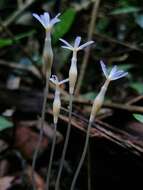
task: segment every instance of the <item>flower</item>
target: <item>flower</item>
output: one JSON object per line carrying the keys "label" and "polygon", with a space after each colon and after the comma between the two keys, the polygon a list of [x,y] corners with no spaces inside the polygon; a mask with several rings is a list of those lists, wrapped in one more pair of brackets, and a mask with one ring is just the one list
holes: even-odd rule
{"label": "flower", "polygon": [[77,79],[77,73],[78,75],[77,68],[77,52],[90,45],[95,42],[91,41],[87,42],[82,45],[80,45],[81,39],[80,35],[79,37],[78,35],[76,38],[73,46],[69,44],[66,40],[62,39],[59,40],[61,41],[66,45],[62,46],[63,48],[71,50],[73,53],[71,61],[71,64],[69,72],[69,90],[70,94],[73,94],[74,92],[75,86]]}
{"label": "flower", "polygon": [[116,80],[120,78],[125,77],[128,73],[129,72],[125,72],[122,70],[118,70],[117,66],[115,65],[111,70],[109,74],[109,72],[105,65],[103,61],[101,60],[100,62],[102,70],[106,78],[111,81],[114,80]]}
{"label": "flower", "polygon": [[53,84],[58,85],[59,83],[58,77],[56,75],[52,75],[52,78],[51,76],[50,80]]}
{"label": "flower", "polygon": [[67,49],[68,49],[72,51],[77,51],[81,50],[90,45],[93,43],[94,43],[94,41],[90,41],[85,43],[82,45],[80,45],[81,39],[80,35],[79,37],[78,35],[76,38],[73,46],[69,44],[66,40],[62,39],[59,40],[62,41],[65,45],[61,47]]}
{"label": "flower", "polygon": [[63,48],[71,50],[73,53],[71,61],[71,64],[69,72],[69,90],[70,94],[73,94],[74,92],[75,86],[77,79],[77,73],[78,75],[77,68],[77,52],[90,45],[95,42],[91,41],[87,42],[82,45],[80,45],[81,39],[80,35],[79,37],[78,35],[76,38],[73,46],[69,44],[66,40],[62,39],[59,40],[62,41],[64,44],[64,46],[62,46]]}
{"label": "flower", "polygon": [[50,30],[53,26],[55,24],[61,21],[60,20],[58,17],[60,16],[60,13],[56,15],[53,19],[50,19],[49,13],[47,12],[43,13],[45,14],[39,16],[38,14],[34,13],[32,14],[43,26],[46,30]]}
{"label": "flower", "polygon": [[53,104],[53,113],[54,123],[57,124],[60,111],[61,106],[60,91],[59,86],[64,83],[69,81],[69,79],[66,79],[59,82],[58,77],[56,75],[52,75],[52,77],[50,79],[51,82],[55,84],[56,88],[55,86],[55,92]]}
{"label": "flower", "polygon": [[59,82],[58,77],[56,75],[52,75],[52,78],[51,76],[50,81],[56,85],[60,85],[69,81],[69,79],[65,79]]}

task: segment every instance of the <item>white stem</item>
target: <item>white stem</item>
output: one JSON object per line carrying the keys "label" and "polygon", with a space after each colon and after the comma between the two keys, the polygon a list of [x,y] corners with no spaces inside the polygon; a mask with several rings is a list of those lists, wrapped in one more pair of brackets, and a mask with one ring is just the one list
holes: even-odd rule
{"label": "white stem", "polygon": [[72,112],[72,108],[73,96],[74,95],[70,94],[70,98],[69,103],[70,101],[69,106],[69,121],[67,130],[66,135],[65,141],[63,149],[62,154],[60,165],[59,172],[58,170],[58,175],[56,181],[55,190],[59,190],[60,180],[64,164],[65,157],[66,153],[69,140],[71,128],[71,124]]}
{"label": "white stem", "polygon": [[45,190],[49,190],[49,186],[50,178],[51,171],[53,159],[55,149],[56,141],[56,135],[57,127],[57,123],[54,123],[54,133],[52,145],[50,156],[49,164],[47,176],[46,182],[46,186]]}

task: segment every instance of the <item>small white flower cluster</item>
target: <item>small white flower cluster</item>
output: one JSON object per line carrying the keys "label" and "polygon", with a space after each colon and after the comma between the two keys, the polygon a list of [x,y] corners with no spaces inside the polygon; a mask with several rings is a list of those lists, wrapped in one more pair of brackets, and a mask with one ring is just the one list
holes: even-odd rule
{"label": "small white flower cluster", "polygon": [[[51,42],[51,31],[53,27],[56,23],[60,22],[60,19],[58,18],[60,15],[61,14],[57,14],[53,19],[50,19],[49,12],[48,14],[47,12],[42,15],[38,16],[40,15],[33,13],[33,16],[42,24],[45,29],[46,33],[45,43],[43,53],[43,60],[44,64],[43,67],[44,69],[43,73],[47,73],[47,77],[49,77],[50,74],[48,73],[51,73],[51,69],[53,62],[53,52]],[[82,37],[77,36],[76,38],[73,46],[69,44],[66,40],[62,39],[59,40],[64,43],[64,47],[63,45],[62,48],[68,49],[72,51],[73,53],[71,60],[71,65],[69,71],[69,93],[73,95],[77,78],[78,73],[77,68],[77,52],[81,50],[94,43],[94,41],[90,41],[81,45],[80,46],[81,38]],[[50,79],[56,86],[55,95],[53,106],[53,114],[55,115],[54,118],[57,118],[57,115],[59,115],[59,110],[61,105],[60,100],[59,85],[63,83],[63,81],[59,82],[56,76],[55,76]],[[57,119],[54,119],[54,123],[56,121],[57,123]],[[57,107],[56,105],[57,103]]]}
{"label": "small white flower cluster", "polygon": [[[77,52],[81,50],[94,43],[94,41],[90,41],[80,45],[81,41],[81,37],[77,36],[75,40],[73,45],[72,45],[64,39],[59,40],[65,44],[61,46],[61,47],[72,51],[73,52],[71,60],[71,65],[69,71],[69,79],[64,80],[60,82],[59,82],[57,77],[53,76],[50,80],[51,81],[56,85],[55,96],[53,106],[53,113],[55,113],[55,120],[57,123],[57,117],[59,114],[60,104],[61,106],[60,97],[60,90],[59,86],[65,82],[69,81],[69,93],[73,95],[74,91],[78,73],[77,68]],[[117,66],[114,66],[110,72],[110,74],[103,61],[100,61],[101,67],[104,74],[106,78],[106,80],[99,93],[95,99],[93,104],[91,113],[90,117],[90,121],[93,121],[96,114],[101,107],[103,103],[105,94],[107,90],[108,84],[109,86],[110,81],[116,80],[120,78],[124,77],[129,73],[117,69]],[[47,62],[48,66],[47,66],[49,71],[50,70],[52,65],[53,57],[53,53],[51,45],[51,30],[56,23],[60,22],[59,15],[60,17],[60,13],[55,16],[54,18],[50,19],[49,13],[45,12],[44,14],[39,16],[38,14],[33,13],[33,16],[42,24],[46,31],[46,42],[47,40],[47,35],[48,37],[48,41],[45,46],[44,51],[45,62]],[[50,52],[49,56],[48,52]]]}
{"label": "small white flower cluster", "polygon": [[[45,37],[45,42],[43,52],[43,67],[44,65],[43,72],[45,75],[47,80],[46,83],[46,88],[48,85],[49,79],[55,86],[55,92],[53,104],[53,118],[55,126],[55,130],[57,125],[57,124],[61,106],[60,91],[60,85],[69,82],[69,92],[70,96],[69,105],[69,119],[68,128],[67,132],[64,146],[62,156],[60,167],[56,183],[56,189],[59,189],[59,181],[61,176],[61,172],[62,170],[65,157],[65,153],[67,149],[68,142],[70,131],[71,124],[72,110],[72,104],[73,96],[77,79],[78,74],[77,67],[77,55],[78,51],[82,50],[87,47],[94,43],[94,41],[89,41],[81,45],[80,46],[81,41],[81,37],[79,36],[76,37],[73,45],[72,45],[65,40],[64,39],[60,39],[60,40],[64,45],[61,47],[69,50],[72,51],[71,66],[70,64],[69,74],[69,78],[61,81],[59,81],[57,76],[53,74],[51,78],[50,79],[51,74],[51,70],[53,62],[53,51],[51,43],[51,32],[53,27],[56,23],[61,22],[59,18],[60,14],[57,14],[54,18],[50,19],[49,13],[45,12],[44,14],[39,16],[38,14],[33,13],[33,15],[42,25],[44,27],[46,36]],[[106,67],[103,61],[100,61],[101,67],[104,74],[106,78],[105,82],[101,88],[100,92],[98,94],[94,100],[90,116],[85,145],[84,151],[80,161],[79,166],[77,169],[77,173],[75,173],[75,177],[74,179],[76,179],[78,173],[82,164],[86,151],[88,143],[89,134],[88,132],[93,122],[96,115],[102,106],[104,101],[106,91],[111,81],[113,81],[126,76],[128,73],[121,70],[118,70],[117,65],[113,67],[109,73],[109,71]],[[73,181],[72,186],[73,188],[74,184],[75,180],[74,180]],[[53,148],[54,146],[54,140],[53,142]],[[47,95],[47,91],[45,91],[46,93],[45,94]],[[42,131],[42,126],[41,129]]]}

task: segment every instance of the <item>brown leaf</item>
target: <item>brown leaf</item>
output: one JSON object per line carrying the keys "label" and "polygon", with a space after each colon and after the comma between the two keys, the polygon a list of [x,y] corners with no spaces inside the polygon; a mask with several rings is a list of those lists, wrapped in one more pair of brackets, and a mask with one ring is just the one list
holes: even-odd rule
{"label": "brown leaf", "polygon": [[[54,136],[54,126],[49,125],[47,122],[44,122],[44,135],[48,137],[49,140],[50,138],[51,142]],[[35,127],[40,130],[40,119],[39,121],[37,120],[32,120],[30,121],[20,121],[18,125],[27,127],[33,127],[31,128]],[[63,140],[63,138],[62,134],[58,131],[56,133],[56,141],[57,145],[59,143]]]}
{"label": "brown leaf", "polygon": [[[19,126],[16,128],[15,141],[15,147],[19,149],[20,149],[21,152],[26,158],[31,159],[33,156],[34,151],[37,145],[37,144],[39,137],[39,133],[34,132],[31,128],[26,127],[22,126],[23,127]],[[48,139],[45,137],[43,137],[40,150],[42,152],[47,148],[48,144]]]}
{"label": "brown leaf", "polygon": [[[35,179],[37,190],[44,190],[45,184],[43,179],[39,174],[35,172],[34,174],[35,178]],[[31,182],[32,185],[32,174],[31,176],[32,172],[32,167],[30,166],[28,166],[25,172],[25,174],[26,172]]]}

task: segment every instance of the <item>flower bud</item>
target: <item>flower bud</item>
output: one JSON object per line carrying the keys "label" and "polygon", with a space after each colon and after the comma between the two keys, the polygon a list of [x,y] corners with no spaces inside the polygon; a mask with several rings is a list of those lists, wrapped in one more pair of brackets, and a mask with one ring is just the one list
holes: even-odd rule
{"label": "flower bud", "polygon": [[43,71],[44,75],[48,76],[49,78],[49,73],[51,72],[51,68],[53,63],[53,52],[51,44],[51,39],[50,38],[46,38],[45,41],[45,43],[43,51],[43,64],[44,62],[43,67]]}
{"label": "flower bud", "polygon": [[60,92],[57,88],[55,94],[55,95],[53,103],[53,113],[54,123],[57,124],[60,111],[61,106],[60,93]]}
{"label": "flower bud", "polygon": [[72,94],[74,93],[75,86],[77,79],[77,59],[74,57],[73,56],[71,66],[69,72],[69,93]]}
{"label": "flower bud", "polygon": [[106,81],[102,87],[99,93],[95,99],[93,103],[93,104],[91,112],[89,121],[92,122],[93,122],[96,115],[99,111],[101,107],[103,104],[105,96],[105,94],[107,90],[108,86],[110,82],[111,81],[107,80]]}
{"label": "flower bud", "polygon": [[60,111],[61,106],[60,91],[60,85],[61,85],[69,81],[69,79],[66,79],[59,82],[58,77],[56,75],[52,75],[52,78],[50,78],[50,81],[55,84],[55,94],[53,104],[53,114],[54,124],[57,124]]}

